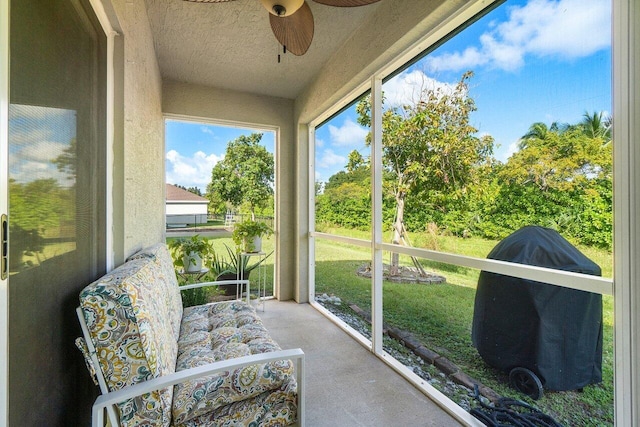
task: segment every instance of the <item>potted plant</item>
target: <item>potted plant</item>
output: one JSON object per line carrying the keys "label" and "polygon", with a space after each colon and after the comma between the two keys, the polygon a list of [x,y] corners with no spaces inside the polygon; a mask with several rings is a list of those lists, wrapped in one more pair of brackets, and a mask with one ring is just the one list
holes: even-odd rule
{"label": "potted plant", "polygon": [[237,246],[241,248],[245,252],[260,252],[262,248],[262,237],[271,235],[274,231],[265,223],[252,220],[247,220],[235,225],[233,230],[232,237]]}
{"label": "potted plant", "polygon": [[205,258],[213,251],[207,240],[202,238],[197,235],[195,235],[190,238],[179,238],[170,242],[169,247],[172,251],[176,266],[183,268],[185,272],[197,272],[201,270],[203,258]]}
{"label": "potted plant", "polygon": [[[270,256],[273,252],[270,253],[260,260],[252,264],[249,263],[249,257],[241,255],[225,244],[228,256],[228,260],[220,255],[216,254],[216,262],[225,267],[219,269],[223,272],[218,274],[216,280],[235,280],[239,277],[243,277],[244,279],[248,279],[251,272],[255,269]],[[224,290],[226,295],[235,295],[236,291],[236,284],[231,285],[221,285],[220,288]]]}

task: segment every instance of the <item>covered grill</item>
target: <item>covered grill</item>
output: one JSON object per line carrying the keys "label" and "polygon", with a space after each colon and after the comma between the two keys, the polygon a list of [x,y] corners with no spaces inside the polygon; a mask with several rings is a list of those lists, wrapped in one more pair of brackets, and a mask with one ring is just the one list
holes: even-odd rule
{"label": "covered grill", "polygon": [[[496,368],[510,373],[511,382],[516,388],[535,399],[542,397],[543,387],[549,390],[574,390],[602,380],[602,300],[601,295],[523,279],[482,271],[478,282],[473,319],[472,342],[486,363]],[[498,244],[489,254],[487,258],[523,264],[600,276],[601,268],[589,259],[554,230],[535,226],[528,226],[516,231]]]}

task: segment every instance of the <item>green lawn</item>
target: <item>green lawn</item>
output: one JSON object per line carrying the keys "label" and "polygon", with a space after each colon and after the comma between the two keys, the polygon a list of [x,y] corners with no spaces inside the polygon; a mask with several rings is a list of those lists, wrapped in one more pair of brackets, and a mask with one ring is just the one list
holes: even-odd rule
{"label": "green lawn", "polygon": [[[613,302],[611,297],[603,297],[604,320],[603,365],[603,383],[587,387],[581,392],[546,392],[543,398],[534,402],[509,387],[507,375],[487,366],[471,344],[471,330],[475,292],[479,271],[467,268],[427,261],[423,261],[425,269],[447,277],[447,284],[431,285],[401,284],[385,282],[383,292],[384,323],[410,331],[428,347],[453,361],[467,373],[503,395],[527,401],[553,416],[565,425],[603,426],[613,424]],[[347,305],[353,303],[370,312],[371,285],[370,280],[355,276],[356,269],[370,261],[370,251],[366,248],[328,241],[316,240],[316,292],[338,295]],[[439,236],[436,243],[440,251],[484,258],[498,242],[475,238],[467,239]],[[612,259],[610,252],[580,247],[581,251],[601,266],[604,276],[611,277]],[[415,246],[422,244],[423,239],[433,245],[433,236],[411,235]],[[369,238],[368,233],[352,232],[352,237]],[[401,256],[401,263],[409,265],[409,259]],[[350,234],[342,229],[339,234]],[[390,259],[386,253],[385,263]]]}
{"label": "green lawn", "polygon": [[[471,343],[471,330],[475,292],[479,271],[472,269],[427,261],[423,261],[425,269],[447,277],[447,283],[434,285],[401,284],[385,282],[383,292],[384,320],[386,324],[410,331],[428,347],[451,360],[469,374],[503,395],[527,401],[566,425],[596,426],[613,425],[613,302],[611,297],[604,297],[603,383],[585,388],[583,392],[545,392],[543,399],[532,401],[509,387],[507,375],[489,367],[484,363]],[[356,304],[366,311],[370,311],[371,293],[371,280],[356,276],[356,269],[370,262],[370,252],[367,248],[317,239],[316,244],[316,292],[338,295],[344,302],[342,309],[349,310],[346,304]],[[433,236],[411,234],[415,246],[426,246],[442,251],[484,258],[498,242],[474,238],[466,239],[439,236],[434,240]],[[582,252],[601,266],[604,277],[611,277],[612,257],[610,253],[591,248],[579,247]],[[234,246],[229,233],[219,233],[209,239],[217,252],[227,254],[223,244]],[[273,295],[273,265],[274,259],[273,254],[266,262],[267,280],[267,295]],[[370,233],[327,229],[323,231],[365,239],[369,239]],[[265,251],[269,253],[274,247],[274,237],[263,241]],[[401,263],[410,265],[408,257],[401,257]],[[389,262],[389,254],[385,254],[385,262]]]}

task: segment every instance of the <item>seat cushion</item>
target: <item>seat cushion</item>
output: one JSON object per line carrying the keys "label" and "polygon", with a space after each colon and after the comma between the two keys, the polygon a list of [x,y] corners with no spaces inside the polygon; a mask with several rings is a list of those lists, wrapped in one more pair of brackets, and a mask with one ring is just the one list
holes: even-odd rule
{"label": "seat cushion", "polygon": [[[174,372],[177,355],[177,343],[173,337],[173,329],[167,307],[157,284],[163,274],[158,265],[148,258],[129,261],[88,286],[80,293],[80,304],[108,386],[111,391]],[[121,425],[125,426],[142,425],[169,426],[171,422],[171,407],[173,388],[169,387],[127,401],[119,405]]]}
{"label": "seat cushion", "polygon": [[169,317],[174,336],[174,341],[177,341],[179,337],[181,320],[183,312],[182,300],[177,280],[173,261],[165,243],[159,243],[141,250],[129,257],[127,261],[139,259],[149,259],[158,265],[159,269],[157,277],[156,289],[159,297],[163,297],[166,308],[166,312]]}
{"label": "seat cushion", "polygon": [[[261,321],[252,307],[244,302],[235,301],[208,304],[203,306],[185,308],[178,347],[177,371],[223,360],[280,350],[278,344],[270,338]],[[174,386],[173,420],[177,424],[185,423],[231,404],[256,397],[262,393],[295,387],[295,381],[293,377],[293,364],[289,359],[265,364],[257,364],[201,378]],[[265,410],[256,407],[251,410],[260,412]]]}
{"label": "seat cushion", "polygon": [[229,404],[180,424],[175,427],[207,427],[238,426],[282,427],[294,424],[297,419],[297,392],[294,381],[290,381],[279,389],[265,392],[251,398]]}

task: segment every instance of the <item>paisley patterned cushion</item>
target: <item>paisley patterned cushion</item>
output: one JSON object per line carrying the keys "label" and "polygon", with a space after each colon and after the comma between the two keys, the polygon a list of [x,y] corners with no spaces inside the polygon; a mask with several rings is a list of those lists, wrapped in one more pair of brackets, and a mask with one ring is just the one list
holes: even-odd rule
{"label": "paisley patterned cushion", "polygon": [[160,269],[157,277],[158,281],[156,288],[159,295],[163,296],[166,307],[166,313],[169,317],[172,327],[175,341],[179,339],[181,321],[183,313],[183,308],[182,301],[174,268],[173,261],[165,243],[159,243],[142,250],[129,257],[128,260],[143,259],[150,259],[157,264]]}
{"label": "paisley patterned cushion", "polygon": [[[158,294],[157,284],[161,281],[162,273],[156,264],[150,259],[137,259],[126,263],[85,288],[80,295],[80,303],[108,386],[111,391],[174,372],[177,353],[177,344],[173,337],[173,329],[164,300],[153,297]],[[141,424],[159,426],[170,426],[173,388],[169,387],[128,401],[119,405],[121,422],[125,426]]]}
{"label": "paisley patterned cushion", "polygon": [[[173,372],[231,358],[279,350],[279,346],[272,340],[251,306],[238,301],[211,304],[183,309],[172,261],[164,243],[136,253],[124,264],[85,288],[80,295],[80,304],[108,386],[112,391]],[[138,397],[119,404],[121,426],[152,426],[165,427],[172,425],[188,427],[227,426],[283,426],[293,424],[297,417],[296,383],[293,374],[293,363],[287,360],[263,364],[257,364],[191,381]]]}
{"label": "paisley patterned cushion", "polygon": [[227,405],[178,425],[178,427],[224,427],[249,426],[272,427],[281,427],[293,424],[297,418],[296,386],[292,387],[290,382],[288,385],[277,390],[262,393],[254,397]]}
{"label": "paisley patterned cushion", "polygon": [[[211,412],[218,413],[223,407],[229,408],[240,401],[247,414],[236,413],[236,417],[252,416],[258,420],[265,416],[265,408],[256,402],[249,404],[255,398],[264,394],[264,399],[277,399],[276,395],[285,401],[294,401],[293,406],[284,403],[286,417],[274,416],[281,421],[288,419],[287,423],[295,421],[295,390],[292,396],[283,397],[282,393],[269,397],[271,391],[295,387],[292,362],[287,360],[264,364],[254,365],[202,378],[174,386],[173,418],[177,425],[205,417]],[[235,301],[209,304],[185,313],[192,323],[200,325],[200,329],[183,326],[178,349],[179,354],[176,369],[178,371],[211,362],[246,356],[254,354],[280,350],[279,346],[271,339],[252,307],[243,302]],[[203,332],[208,329],[202,320],[207,312],[212,332],[205,332],[210,338],[209,342],[203,339]],[[294,418],[288,418],[292,413]]]}

